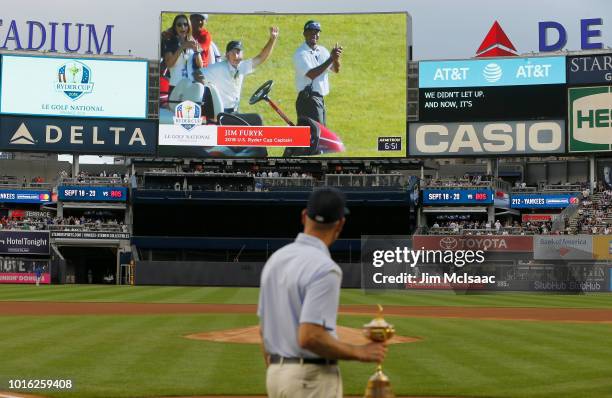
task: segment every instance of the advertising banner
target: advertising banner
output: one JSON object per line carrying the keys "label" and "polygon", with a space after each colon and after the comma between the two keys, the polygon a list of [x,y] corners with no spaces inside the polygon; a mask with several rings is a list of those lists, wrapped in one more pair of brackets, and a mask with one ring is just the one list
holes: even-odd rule
{"label": "advertising banner", "polygon": [[539,193],[535,194],[512,194],[511,201],[511,208],[520,209],[536,209],[559,208],[564,208],[572,204],[578,204],[579,202],[578,193],[552,194],[544,194]]}
{"label": "advertising banner", "polygon": [[561,236],[534,236],[534,259],[539,260],[593,260],[593,235],[563,235]]}
{"label": "advertising banner", "polygon": [[556,84],[566,84],[565,57],[560,56],[552,57],[535,57],[529,58],[519,57],[499,59],[492,58],[482,59],[447,61],[419,61],[419,88],[475,87],[506,86]]}
{"label": "advertising banner", "polygon": [[481,250],[499,252],[526,252],[528,253],[533,251],[533,236],[481,235],[414,235],[413,240],[413,246],[415,249],[438,250]]}
{"label": "advertising banner", "polygon": [[612,84],[612,54],[568,56],[567,59],[567,76],[568,84],[591,84],[596,83]]}
{"label": "advertising banner", "polygon": [[612,86],[601,86],[597,87],[568,88],[568,106],[569,152],[605,152],[612,151],[612,121],[610,108],[612,103]]}
{"label": "advertising banner", "polygon": [[9,217],[18,219],[29,218],[50,218],[55,215],[50,211],[36,211],[16,209],[10,209],[9,212]]}
{"label": "advertising banner", "polygon": [[50,284],[50,274],[49,265],[47,260],[42,260],[26,259],[7,257],[0,257],[0,284],[4,283],[19,284],[36,284],[36,270],[38,269],[41,273],[41,279],[38,283],[45,284]]}
{"label": "advertising banner", "polygon": [[58,186],[58,198],[63,201],[92,201],[115,202],[126,202],[127,198],[128,192],[126,187],[103,187],[95,186],[97,187],[89,186]]}
{"label": "advertising banner", "polygon": [[278,147],[310,147],[310,127],[302,126],[229,126],[201,125],[184,127],[183,125],[168,125],[160,124],[159,129],[159,145],[188,146],[215,146],[219,145],[228,146]]}
{"label": "advertising banner", "polygon": [[49,231],[11,231],[0,231],[0,254],[33,254],[48,255],[50,252],[49,237]]}
{"label": "advertising banner", "polygon": [[51,201],[51,192],[44,190],[24,190],[4,189],[0,189],[0,203],[20,203],[39,204],[43,204],[47,203]]}
{"label": "advertising banner", "polygon": [[593,237],[593,255],[596,260],[612,260],[612,235],[599,235]]}
{"label": "advertising banner", "polygon": [[408,151],[410,156],[418,156],[453,157],[464,156],[546,154],[565,152],[565,124],[563,120],[540,120],[536,121],[477,122],[436,124],[430,123],[410,123],[409,128],[409,142]]}
{"label": "advertising banner", "polygon": [[86,154],[135,155],[152,155],[156,154],[157,132],[157,122],[153,120],[109,119],[48,118],[44,117],[27,117],[3,115],[0,119],[0,127],[3,132],[0,136],[0,149],[7,151],[50,152]]}
{"label": "advertising banner", "polygon": [[8,114],[110,118],[136,118],[145,119],[147,115],[148,63],[144,60],[109,60],[86,58],[66,58],[17,55],[2,55],[2,81],[0,97],[0,113]]}
{"label": "advertising banner", "polygon": [[486,188],[481,189],[423,189],[423,204],[426,205],[449,204],[493,204],[493,190]]}
{"label": "advertising banner", "polygon": [[65,231],[51,231],[51,238],[55,240],[89,239],[112,240],[130,240],[130,234],[121,232],[113,232],[91,231],[73,231],[67,230]]}
{"label": "advertising banner", "polygon": [[521,217],[522,222],[534,222],[551,221],[559,215],[557,214],[522,214]]}
{"label": "advertising banner", "polygon": [[419,120],[423,122],[443,121],[447,122],[504,120],[554,119],[565,118],[566,114],[565,95],[566,85],[539,85],[537,86],[482,87],[456,88],[420,88],[419,93]]}

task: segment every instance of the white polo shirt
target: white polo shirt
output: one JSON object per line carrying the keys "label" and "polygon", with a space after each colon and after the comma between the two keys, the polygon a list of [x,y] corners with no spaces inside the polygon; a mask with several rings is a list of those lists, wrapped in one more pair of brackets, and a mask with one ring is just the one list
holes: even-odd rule
{"label": "white polo shirt", "polygon": [[238,108],[240,102],[241,90],[244,77],[254,71],[252,58],[240,63],[237,68],[233,66],[226,60],[200,69],[206,81],[212,83],[218,91],[223,102],[224,108]]}
{"label": "white polo shirt", "polygon": [[319,239],[310,235],[300,233],[294,242],[281,248],[272,255],[264,267],[261,278],[258,312],[263,332],[264,345],[267,353],[293,358],[317,358],[316,354],[301,348],[298,343],[298,330],[300,323],[311,323],[323,326],[331,335],[337,338],[336,329],[337,314],[342,276],[342,271],[330,256],[327,246]]}
{"label": "white polo shirt", "polygon": [[296,74],[295,77],[295,84],[298,92],[302,91],[307,86],[311,84],[314,91],[324,96],[329,94],[329,85],[328,76],[329,68],[319,76],[313,80],[307,77],[306,73],[310,70],[324,63],[330,56],[330,52],[324,47],[319,45],[313,50],[307,43],[303,43],[296,51],[293,57],[293,60]]}

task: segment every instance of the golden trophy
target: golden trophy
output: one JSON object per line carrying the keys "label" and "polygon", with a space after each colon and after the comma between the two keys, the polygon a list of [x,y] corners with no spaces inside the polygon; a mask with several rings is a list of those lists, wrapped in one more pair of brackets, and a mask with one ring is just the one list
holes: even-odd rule
{"label": "golden trophy", "polygon": [[[370,322],[364,325],[363,330],[364,335],[373,342],[384,342],[392,338],[395,334],[395,330],[392,325],[386,322],[383,317],[383,307],[378,303],[378,315]],[[364,396],[364,398],[396,398],[392,391],[389,379],[382,371],[382,363],[378,363],[375,373],[369,378]]]}

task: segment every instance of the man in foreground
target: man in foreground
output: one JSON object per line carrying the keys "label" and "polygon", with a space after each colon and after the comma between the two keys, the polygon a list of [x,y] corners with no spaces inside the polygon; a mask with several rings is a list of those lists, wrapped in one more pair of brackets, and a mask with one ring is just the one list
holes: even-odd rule
{"label": "man in foreground", "polygon": [[342,382],[337,364],[338,359],[381,362],[386,354],[386,347],[381,343],[371,343],[363,345],[351,345],[337,340],[336,326],[342,271],[330,256],[329,247],[336,241],[345,223],[346,210],[344,197],[340,191],[332,188],[323,188],[313,192],[301,216],[305,231],[299,234],[294,242],[280,249],[271,256],[262,272],[258,312],[266,362],[268,366],[266,383],[269,398],[298,398],[302,397],[333,398],[342,398]]}

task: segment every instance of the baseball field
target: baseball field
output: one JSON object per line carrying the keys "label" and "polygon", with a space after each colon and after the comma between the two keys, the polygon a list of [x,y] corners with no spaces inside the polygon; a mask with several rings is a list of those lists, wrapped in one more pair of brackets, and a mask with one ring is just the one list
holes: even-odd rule
{"label": "baseball field", "polygon": [[[406,14],[312,15],[280,15],[210,14],[207,27],[220,51],[224,56],[226,44],[231,40],[243,41],[245,59],[252,58],[259,53],[269,38],[269,27],[279,26],[279,37],[271,57],[252,74],[244,79],[241,101],[241,113],[261,113],[265,125],[284,125],[283,120],[263,101],[250,107],[248,101],[253,92],[267,80],[275,80],[270,96],[293,121],[297,120],[295,108],[297,93],[294,82],[295,75],[292,58],[295,51],[304,42],[303,27],[306,21],[313,19],[320,21],[322,28],[320,43],[330,51],[337,42],[343,46],[341,73],[330,75],[330,94],[325,97],[328,127],[340,136],[346,147],[346,153],[329,155],[335,157],[343,156],[360,157],[405,156],[405,151],[377,152],[377,137],[382,136],[406,136],[406,75],[407,61]],[[177,13],[163,13],[161,19],[161,30],[168,29]],[[283,148],[270,148],[269,156],[282,156]],[[207,11],[195,9],[185,11],[184,14]]]}
{"label": "baseball field", "polygon": [[[265,394],[264,366],[260,349],[251,336],[236,338],[236,330],[258,324],[255,312],[258,290],[249,288],[104,286],[65,285],[36,287],[0,285],[0,391],[49,397],[153,397],[218,395],[233,396]],[[612,294],[567,295],[504,294],[488,295],[460,295],[422,292],[403,294],[366,295],[358,290],[343,290],[341,298],[339,326],[359,328],[373,317],[376,302],[384,305],[387,320],[394,324],[399,335],[407,337],[410,342],[391,345],[384,367],[398,396],[515,397],[612,397]],[[361,395],[374,366],[370,364],[343,362],[341,366],[346,395]],[[72,380],[72,390],[46,389],[9,389],[10,380]],[[186,337],[215,331],[230,337],[221,342]]]}

